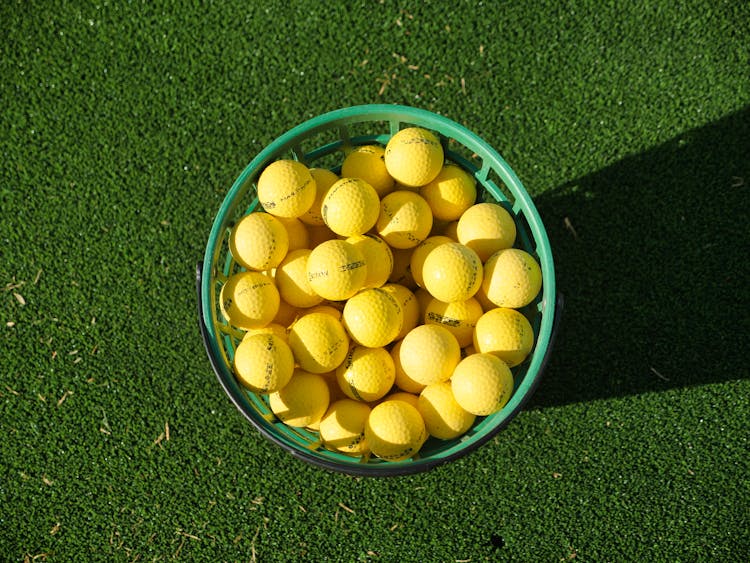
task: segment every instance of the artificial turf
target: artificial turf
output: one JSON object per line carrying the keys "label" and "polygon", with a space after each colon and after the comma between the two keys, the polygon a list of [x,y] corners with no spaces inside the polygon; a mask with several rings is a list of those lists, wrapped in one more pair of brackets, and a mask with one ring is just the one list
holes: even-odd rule
{"label": "artificial turf", "polygon": [[[10,561],[203,561],[561,561],[745,561],[750,553],[747,334],[750,96],[747,56],[750,10],[743,2],[639,2],[353,2],[91,3],[6,1],[0,7],[1,50],[0,287],[0,557]],[[548,231],[566,304],[559,337],[542,383],[525,411],[491,442],[467,457],[420,475],[382,479],[358,478],[327,472],[300,462],[259,436],[224,396],[205,355],[197,324],[194,273],[219,204],[237,175],[261,148],[290,127],[327,110],[364,103],[396,103],[426,108],[464,124],[500,150],[534,198]]]}

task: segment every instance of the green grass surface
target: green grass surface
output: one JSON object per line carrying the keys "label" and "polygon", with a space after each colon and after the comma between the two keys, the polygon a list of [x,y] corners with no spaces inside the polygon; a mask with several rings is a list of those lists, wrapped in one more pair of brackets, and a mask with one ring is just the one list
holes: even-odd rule
{"label": "green grass surface", "polygon": [[[750,552],[748,432],[750,381],[747,365],[749,209],[750,81],[747,65],[750,9],[742,2],[438,2],[355,2],[346,7],[318,2],[124,3],[6,2],[0,6],[0,131],[0,558],[11,561],[458,561],[719,561],[746,560]],[[495,145],[532,193],[549,232],[566,309],[554,355],[531,403],[503,432],[478,452],[424,474],[392,479],[353,478],[304,465],[260,437],[228,401],[211,370],[198,333],[194,276],[216,211],[233,180],[261,148],[288,128],[327,110],[363,103],[397,103],[424,107],[460,122]]]}

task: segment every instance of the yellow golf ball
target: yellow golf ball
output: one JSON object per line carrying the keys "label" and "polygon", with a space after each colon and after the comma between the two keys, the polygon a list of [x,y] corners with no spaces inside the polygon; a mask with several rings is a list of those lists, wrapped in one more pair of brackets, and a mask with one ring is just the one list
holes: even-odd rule
{"label": "yellow golf ball", "polygon": [[450,382],[451,390],[456,401],[463,409],[477,416],[484,416],[492,414],[500,410],[509,400],[513,392],[514,383],[512,374],[507,364],[492,354],[478,353],[469,356],[462,360],[456,368]]}
{"label": "yellow golf ball", "polygon": [[332,403],[320,422],[319,430],[322,441],[330,449],[351,455],[362,455],[370,451],[364,436],[364,430],[367,419],[370,415],[371,409],[368,405],[360,401],[344,398]]}
{"label": "yellow golf ball", "polygon": [[316,293],[310,284],[307,275],[307,266],[309,257],[312,251],[308,249],[298,249],[290,252],[277,268],[275,277],[277,286],[282,299],[294,307],[307,308],[320,304],[324,299]]}
{"label": "yellow golf ball", "polygon": [[342,164],[341,173],[342,177],[359,178],[371,185],[376,191],[379,197],[383,197],[393,190],[395,182],[388,172],[385,165],[385,149],[378,145],[366,145],[356,147],[346,156]]}
{"label": "yellow golf ball", "polygon": [[474,250],[479,256],[482,262],[486,261],[490,256],[499,250],[512,247],[515,241],[517,231],[515,223],[510,213],[498,204],[490,203],[481,203],[472,206],[464,212],[458,221],[457,234],[459,242]]}
{"label": "yellow golf ball", "polygon": [[361,345],[373,348],[382,347],[391,343],[400,332],[403,321],[403,311],[394,294],[381,288],[370,288],[360,292],[346,302],[343,312],[343,322],[345,327],[353,340]]}
{"label": "yellow golf ball", "polygon": [[377,232],[391,247],[401,249],[414,248],[429,236],[433,221],[432,212],[425,199],[415,193],[407,191],[394,191],[383,198],[380,202],[380,210],[376,225]]}
{"label": "yellow golf ball", "polygon": [[500,250],[491,256],[485,264],[482,288],[488,299],[498,307],[520,308],[532,302],[539,293],[542,283],[542,276],[540,266],[532,256],[523,250],[512,248]]}
{"label": "yellow golf ball", "polygon": [[476,324],[473,341],[474,347],[478,353],[492,353],[511,367],[518,365],[529,355],[534,343],[534,334],[532,326],[526,317],[517,310],[508,308],[495,308],[484,313],[478,320]]}
{"label": "yellow golf ball", "polygon": [[334,239],[322,243],[315,247],[308,257],[307,270],[308,281],[315,292],[325,299],[335,301],[348,299],[363,287],[367,274],[366,265],[363,254],[353,245],[343,240]]}
{"label": "yellow golf ball", "polygon": [[231,324],[245,330],[262,327],[270,323],[274,318],[279,310],[280,298],[279,293],[272,279],[258,272],[247,271],[233,274],[222,287],[220,294],[220,309],[225,319]]}
{"label": "yellow golf ball", "polygon": [[235,260],[246,269],[260,271],[275,268],[283,259],[287,253],[289,245],[289,238],[287,230],[279,219],[265,212],[254,212],[242,217],[232,229],[229,240],[230,251]]}
{"label": "yellow golf ball", "polygon": [[328,189],[322,201],[322,213],[325,223],[334,233],[346,237],[363,234],[374,226],[378,218],[380,210],[380,201],[377,193],[373,187],[362,179],[345,177],[339,180]]}
{"label": "yellow golf ball", "polygon": [[321,226],[325,224],[322,214],[321,208],[323,199],[328,190],[339,178],[335,173],[327,169],[321,168],[310,168],[309,170],[311,175],[315,181],[316,187],[316,194],[312,206],[303,214],[298,219],[309,226]]}
{"label": "yellow golf ball", "polygon": [[422,186],[432,181],[439,174],[444,162],[444,151],[439,139],[433,132],[419,127],[409,127],[396,132],[387,143],[384,158],[387,171],[397,182],[410,186]]}
{"label": "yellow golf ball", "polygon": [[401,342],[399,354],[400,363],[403,370],[409,377],[420,384],[427,385],[448,380],[453,370],[460,360],[461,349],[456,339],[445,327],[434,324],[418,326],[408,333]]}
{"label": "yellow golf ball", "polygon": [[289,218],[299,217],[309,210],[315,200],[316,192],[315,182],[308,168],[300,162],[284,159],[275,161],[267,166],[260,175],[257,182],[257,189],[258,199],[264,210],[273,215]]}
{"label": "yellow golf ball", "polygon": [[375,401],[386,395],[393,385],[395,378],[395,368],[392,358],[384,348],[370,348],[362,346],[354,346],[349,351],[344,361],[336,370],[337,381],[342,390],[349,398],[365,402]]}
{"label": "yellow golf ball", "polygon": [[457,301],[446,303],[433,298],[428,305],[424,317],[424,323],[429,324],[439,324],[449,330],[456,338],[461,349],[472,344],[474,331],[477,321],[483,315],[483,310],[479,302],[473,298],[463,301]]}
{"label": "yellow golf ball", "polygon": [[307,427],[318,424],[329,407],[330,396],[328,386],[321,375],[297,369],[284,387],[268,396],[269,404],[272,411],[281,421],[290,426],[297,427]]}
{"label": "yellow golf ball", "polygon": [[458,220],[463,213],[474,204],[477,195],[475,178],[456,164],[447,163],[442,168],[435,179],[420,188],[419,194],[428,202],[435,218],[445,221],[451,221]]}
{"label": "yellow golf ball", "polygon": [[394,263],[393,254],[389,246],[381,238],[371,234],[365,234],[361,235],[357,235],[347,238],[346,241],[354,246],[362,252],[366,265],[366,269],[367,273],[363,288],[381,287],[387,282],[392,272]]}
{"label": "yellow golf ball", "polygon": [[387,461],[400,461],[413,457],[419,450],[428,436],[426,432],[424,421],[416,408],[407,402],[396,400],[382,402],[374,407],[370,413],[365,426],[365,437],[373,454]]}
{"label": "yellow golf ball", "polygon": [[335,370],[344,360],[347,354],[349,345],[349,338],[341,322],[329,314],[318,312],[301,316],[292,326],[289,333],[289,344],[296,360],[302,369],[314,373],[324,373]]}
{"label": "yellow golf ball", "polygon": [[431,236],[426,239],[416,247],[415,247],[411,256],[410,263],[411,272],[415,282],[421,287],[424,287],[423,267],[426,259],[430,252],[439,245],[446,243],[453,243],[454,241],[445,236],[438,235]]}
{"label": "yellow golf ball", "polygon": [[255,393],[272,393],[284,387],[291,379],[294,369],[294,360],[292,352],[285,340],[273,334],[256,334],[243,338],[236,349],[233,361],[234,371],[241,383]]}
{"label": "yellow golf ball", "polygon": [[424,286],[432,296],[446,303],[469,300],[475,294],[481,285],[483,277],[483,267],[479,257],[472,249],[459,243],[450,242],[438,245],[427,255],[422,268]]}
{"label": "yellow golf ball", "polygon": [[419,395],[417,407],[424,420],[427,432],[432,436],[442,440],[451,440],[463,435],[474,423],[476,416],[462,407],[456,400],[451,389],[451,382],[445,381],[426,386]]}

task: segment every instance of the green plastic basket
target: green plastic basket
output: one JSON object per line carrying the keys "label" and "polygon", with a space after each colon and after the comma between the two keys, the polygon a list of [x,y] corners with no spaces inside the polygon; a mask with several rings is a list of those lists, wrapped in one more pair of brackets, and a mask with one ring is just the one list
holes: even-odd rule
{"label": "green plastic basket", "polygon": [[[234,404],[263,436],[305,462],[332,470],[357,475],[385,476],[420,472],[459,458],[487,442],[511,421],[535,390],[548,359],[562,304],[556,293],[553,258],[544,226],[530,197],[514,172],[501,156],[485,141],[464,127],[442,116],[417,108],[393,105],[363,105],[336,110],[313,118],[284,133],[261,151],[238,176],[221,205],[210,232],[203,260],[197,266],[197,284],[200,328],[209,359],[221,385]],[[536,300],[521,311],[531,320],[535,335],[535,346],[528,358],[513,370],[515,389],[510,401],[496,414],[478,418],[472,428],[460,438],[448,441],[430,438],[414,458],[397,462],[387,462],[374,457],[357,458],[330,451],[322,446],[317,433],[287,426],[275,418],[264,396],[252,393],[239,384],[232,371],[233,352],[244,334],[227,324],[219,310],[219,293],[228,276],[242,268],[234,262],[228,248],[229,233],[236,221],[246,214],[260,209],[256,192],[256,182],[261,171],[270,163],[280,158],[293,158],[310,166],[330,168],[337,171],[347,151],[357,145],[377,143],[384,146],[394,133],[407,126],[420,126],[439,134],[447,160],[457,163],[473,174],[477,181],[478,201],[497,202],[513,213],[518,231],[516,246],[530,252],[540,262],[543,278],[543,288]]]}

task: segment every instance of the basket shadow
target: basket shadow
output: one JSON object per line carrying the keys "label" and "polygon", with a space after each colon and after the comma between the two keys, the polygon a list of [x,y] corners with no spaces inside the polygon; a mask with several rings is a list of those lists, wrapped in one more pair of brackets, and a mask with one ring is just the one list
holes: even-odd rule
{"label": "basket shadow", "polygon": [[750,248],[750,106],[706,126],[685,133],[653,149],[623,159],[599,171],[567,183],[534,199],[547,228],[555,259],[558,289],[565,295],[565,311],[549,365],[527,408],[539,408],[739,379],[749,377],[744,346],[750,332],[747,293],[749,279],[747,253]]}

